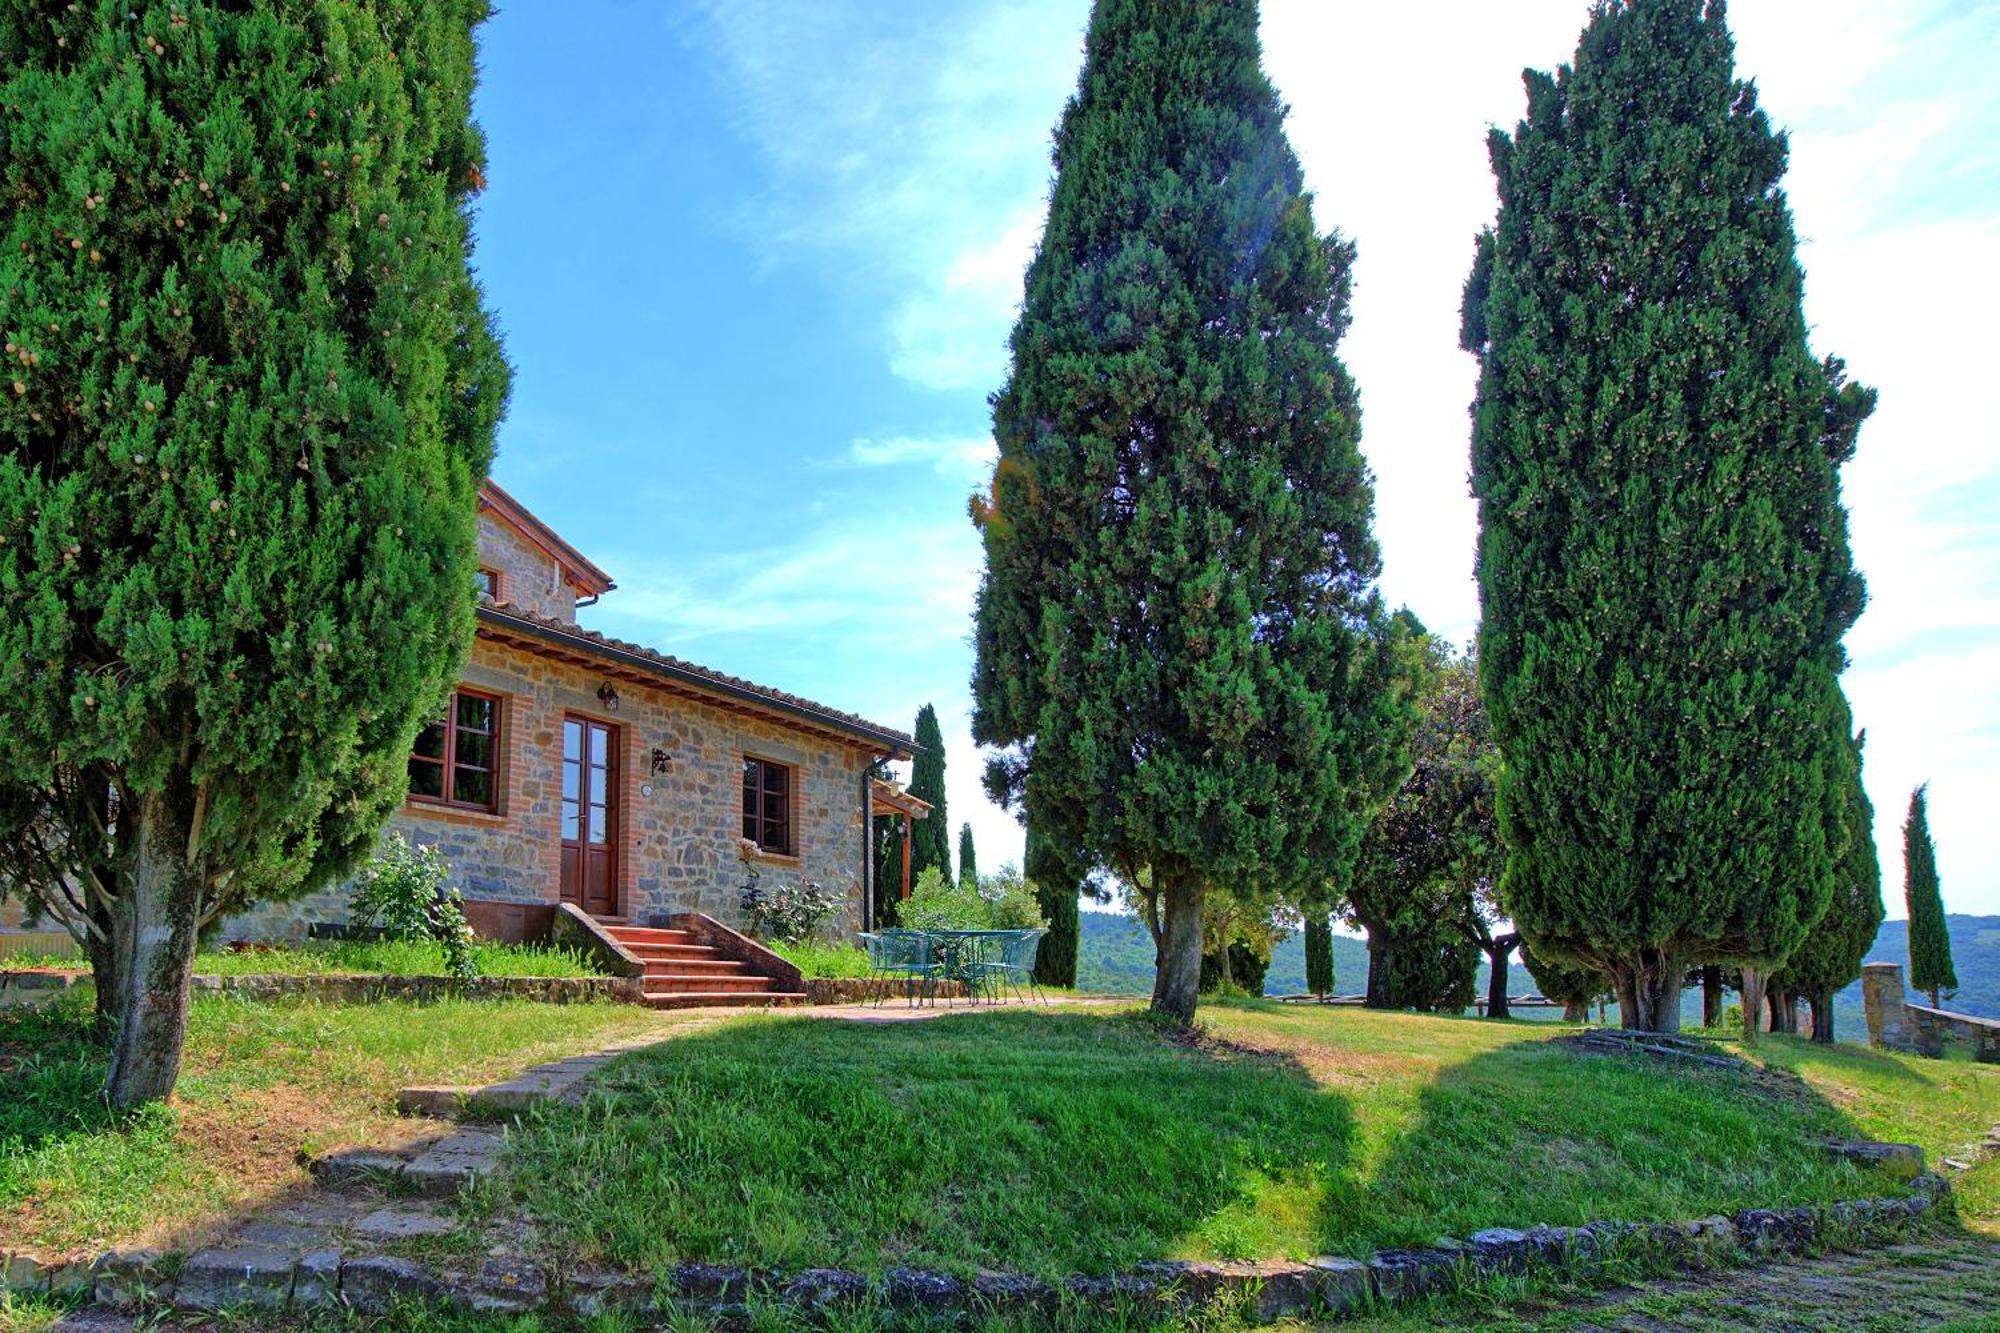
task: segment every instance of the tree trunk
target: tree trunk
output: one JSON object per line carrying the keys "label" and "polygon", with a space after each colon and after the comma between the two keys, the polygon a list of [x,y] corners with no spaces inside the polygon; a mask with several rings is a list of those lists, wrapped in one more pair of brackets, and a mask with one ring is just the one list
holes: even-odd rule
{"label": "tree trunk", "polygon": [[1218,954],[1218,984],[1221,993],[1227,994],[1234,990],[1229,941],[1225,938],[1220,947]]}
{"label": "tree trunk", "polygon": [[1782,1034],[1795,1035],[1798,1029],[1798,1009],[1796,993],[1787,988],[1776,992],[1773,996],[1772,1004],[1773,1016],[1773,1030]]}
{"label": "tree trunk", "polygon": [[1197,1005],[1203,939],[1202,920],[1203,884],[1198,877],[1183,873],[1168,877],[1162,887],[1165,915],[1151,1009],[1154,1014],[1185,1026],[1193,1023]]}
{"label": "tree trunk", "polygon": [[1588,1000],[1571,999],[1565,1002],[1563,1019],[1564,1023],[1585,1024],[1590,1023],[1590,1005]]}
{"label": "tree trunk", "polygon": [[143,798],[130,814],[139,820],[132,874],[122,899],[116,943],[120,952],[122,987],[119,1028],[103,1087],[109,1102],[124,1109],[172,1095],[182,1054],[203,882],[190,863],[189,848],[195,832],[194,802],[184,782],[176,782],[169,792]]}
{"label": "tree trunk", "polygon": [[1823,988],[1813,991],[1809,998],[1812,1028],[1811,1038],[1815,1043],[1830,1044],[1834,1041],[1834,1022],[1833,993],[1831,989]]}
{"label": "tree trunk", "polygon": [[1393,1009],[1390,985],[1390,970],[1392,950],[1386,931],[1371,927],[1368,931],[1369,966],[1364,1006],[1373,1009]]}
{"label": "tree trunk", "polygon": [[1613,971],[1613,981],[1621,1008],[1621,1026],[1632,1030],[1667,1033],[1679,1032],[1681,984],[1683,977],[1679,960],[1661,951],[1643,949],[1639,954],[1621,961]]}
{"label": "tree trunk", "polygon": [[1721,971],[1718,964],[1710,964],[1703,967],[1700,974],[1703,993],[1703,1022],[1705,1028],[1713,1029],[1720,1025],[1723,1005]]}
{"label": "tree trunk", "polygon": [[1743,1038],[1746,1046],[1755,1046],[1764,1020],[1766,973],[1746,965],[1742,970],[1741,999],[1743,1019]]}
{"label": "tree trunk", "polygon": [[1489,980],[1487,1017],[1505,1019],[1511,1017],[1508,999],[1509,957],[1521,938],[1517,933],[1509,933],[1497,937],[1482,946],[1489,957]]}
{"label": "tree trunk", "polygon": [[121,969],[119,944],[120,922],[112,913],[97,908],[92,914],[92,921],[103,935],[87,934],[82,943],[91,968],[95,994],[95,1025],[101,1037],[109,1037],[114,1034],[124,1006],[124,977]]}

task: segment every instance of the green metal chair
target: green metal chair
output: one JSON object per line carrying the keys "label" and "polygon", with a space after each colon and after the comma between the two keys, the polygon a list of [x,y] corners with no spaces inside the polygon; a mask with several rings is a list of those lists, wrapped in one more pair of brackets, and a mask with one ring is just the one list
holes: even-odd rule
{"label": "green metal chair", "polygon": [[1037,1002],[1046,1003],[1047,998],[1035,978],[1034,971],[1041,939],[1048,933],[1046,929],[1008,931],[994,939],[991,956],[977,964],[978,971],[997,996],[1002,986],[1011,987],[1017,997],[1025,1002],[1031,994]]}
{"label": "green metal chair", "polygon": [[[913,1007],[923,998],[935,999],[935,983],[942,967],[934,961],[927,937],[921,931],[890,929],[878,932],[862,933],[858,936],[867,953],[872,977],[903,979],[906,983],[907,998]],[[886,991],[876,994],[875,1003],[879,1008],[886,997]]]}

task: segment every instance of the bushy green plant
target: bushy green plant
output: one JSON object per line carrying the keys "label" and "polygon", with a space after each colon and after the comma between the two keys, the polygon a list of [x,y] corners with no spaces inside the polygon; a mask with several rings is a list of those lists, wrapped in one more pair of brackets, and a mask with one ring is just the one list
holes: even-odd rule
{"label": "bushy green plant", "polygon": [[774,941],[770,946],[774,952],[798,968],[803,976],[810,978],[857,978],[870,976],[871,970],[868,955],[862,950],[850,944],[816,944],[811,942],[789,943]]}
{"label": "bushy green plant", "polygon": [[1005,864],[997,873],[980,880],[979,896],[985,902],[989,927],[995,929],[1047,929],[1048,921],[1036,892],[1036,887],[1015,864]]}
{"label": "bushy green plant", "polygon": [[782,882],[768,888],[761,885],[761,873],[745,859],[745,882],[739,893],[739,906],[746,916],[752,934],[765,942],[797,943],[818,937],[840,905],[839,898],[816,881],[806,879]]}
{"label": "bushy green plant", "polygon": [[1045,929],[1048,923],[1035,894],[1035,886],[1011,863],[984,879],[976,887],[964,881],[948,879],[931,867],[919,876],[909,899],[903,901],[900,919],[906,927],[923,930]]}
{"label": "bushy green plant", "polygon": [[358,925],[376,927],[386,939],[398,941],[434,940],[441,946],[448,974],[465,981],[479,974],[473,953],[471,930],[464,914],[461,890],[451,882],[449,864],[435,845],[413,845],[401,833],[391,833],[382,850],[356,877],[350,903],[352,920]]}

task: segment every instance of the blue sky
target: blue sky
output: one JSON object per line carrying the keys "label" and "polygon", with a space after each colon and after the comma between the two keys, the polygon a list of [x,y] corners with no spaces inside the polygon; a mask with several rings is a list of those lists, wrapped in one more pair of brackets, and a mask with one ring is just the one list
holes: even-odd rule
{"label": "blue sky", "polygon": [[[992,460],[985,398],[1005,372],[1004,344],[1047,195],[1049,133],[1077,74],[1084,0],[515,1],[485,28],[478,113],[489,138],[489,187],[480,204],[478,265],[517,371],[495,477],[618,578],[620,588],[584,616],[593,626],[906,728],[919,704],[934,701],[948,733],[951,823],[972,819],[985,867],[1019,854],[1019,829],[981,796],[968,729],[969,615],[980,555],[964,506]],[[1953,910],[2000,912],[2000,434],[1983,388],[1992,381],[1988,315],[2000,302],[2000,5],[1828,0],[1806,13],[1792,0],[1735,0],[1739,63],[1794,141],[1791,178],[1817,351],[1839,353],[1883,398],[1845,483],[1873,604],[1852,636],[1849,691],[1864,725],[1890,914],[1901,916],[1899,824],[1911,784],[1928,779],[1947,901]],[[1339,227],[1359,243],[1355,321],[1345,351],[1364,395],[1364,447],[1376,472],[1386,592],[1456,638],[1476,624],[1465,414],[1474,367],[1456,348],[1457,301],[1473,234],[1494,208],[1483,133],[1521,112],[1520,69],[1565,60],[1588,11],[1584,0],[1405,6],[1266,0],[1263,40],[1324,227]]]}

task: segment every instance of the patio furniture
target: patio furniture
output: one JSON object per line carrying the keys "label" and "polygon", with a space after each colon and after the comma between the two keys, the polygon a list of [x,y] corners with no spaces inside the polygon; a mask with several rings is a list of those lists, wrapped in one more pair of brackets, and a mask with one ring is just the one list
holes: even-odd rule
{"label": "patio furniture", "polygon": [[[873,978],[902,978],[906,983],[906,995],[913,1007],[924,998],[935,999],[935,983],[942,974],[942,967],[935,958],[930,940],[924,931],[889,929],[877,932],[863,932],[858,937],[867,953]],[[883,992],[876,995],[876,1006],[880,1006],[887,995]]]}
{"label": "patio furniture", "polygon": [[1038,942],[1047,930],[985,929],[927,931],[932,944],[932,956],[937,960],[943,977],[965,983],[969,999],[976,1004],[983,998],[991,1003],[1003,998],[1003,988],[1010,985],[1025,1000],[1023,985],[1033,987],[1032,973]]}
{"label": "patio furniture", "polygon": [[1048,933],[1046,929],[992,931],[997,938],[991,941],[990,956],[977,965],[996,992],[1003,986],[1011,986],[1016,996],[1026,1002],[1031,993],[1036,1002],[1047,1003],[1047,998],[1035,979],[1034,972],[1040,941]]}

